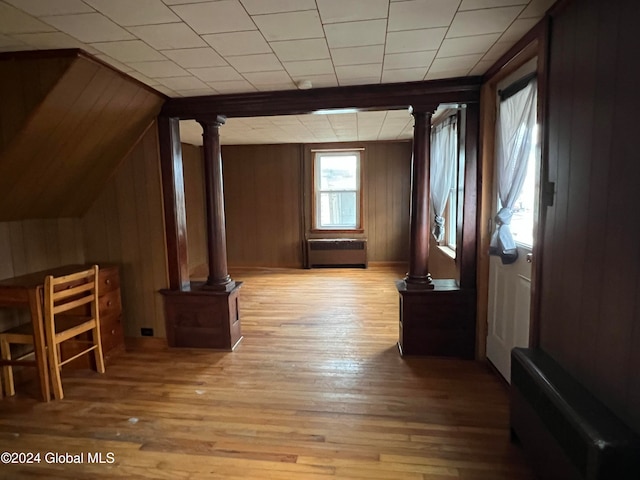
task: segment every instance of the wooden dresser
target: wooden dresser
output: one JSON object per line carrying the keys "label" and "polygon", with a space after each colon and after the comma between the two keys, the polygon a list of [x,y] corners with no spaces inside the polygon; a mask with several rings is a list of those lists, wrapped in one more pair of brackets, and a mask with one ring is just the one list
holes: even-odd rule
{"label": "wooden dresser", "polygon": [[102,344],[105,361],[108,365],[112,356],[124,351],[125,344],[124,339],[122,307],[119,270],[117,266],[113,265],[100,267],[99,276],[99,302],[101,334]]}
{"label": "wooden dresser", "polygon": [[[119,269],[117,265],[99,265],[99,300],[100,328],[103,353],[106,365],[110,364],[114,356],[124,351],[125,347],[124,338]],[[69,363],[67,368],[88,368],[93,360],[93,355],[85,355]],[[68,358],[81,350],[80,346],[74,346],[71,342],[61,344],[63,358]]]}

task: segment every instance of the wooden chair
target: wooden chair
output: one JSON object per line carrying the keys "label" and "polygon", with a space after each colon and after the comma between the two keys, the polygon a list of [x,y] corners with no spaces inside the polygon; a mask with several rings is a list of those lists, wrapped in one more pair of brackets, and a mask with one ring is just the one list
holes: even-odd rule
{"label": "wooden chair", "polygon": [[[49,401],[48,379],[46,362],[43,354],[41,362],[37,362],[37,357],[33,360],[27,360],[28,357],[34,356],[35,351],[23,353],[17,358],[12,358],[11,345],[13,344],[26,345],[35,346],[34,327],[32,321],[22,324],[0,333],[0,350],[4,389],[6,396],[15,396],[15,389],[13,369],[14,366],[23,366],[36,367],[40,378],[44,378],[43,382],[48,386],[43,393],[43,401]],[[38,302],[37,306],[39,315],[41,313],[41,304]],[[39,288],[37,297],[41,297],[41,286]],[[0,385],[0,398],[2,398],[2,388]],[[44,354],[44,346],[42,352]]]}
{"label": "wooden chair", "polygon": [[[60,372],[62,366],[85,354],[94,352],[96,369],[100,374],[105,372],[104,362],[101,343],[98,298],[98,266],[94,265],[91,269],[59,277],[47,276],[45,280],[43,299],[44,321],[49,369],[55,399],[64,399]],[[60,345],[67,340],[78,344],[91,345],[78,353],[62,360]],[[90,332],[91,340],[77,339],[76,337],[86,332]]]}

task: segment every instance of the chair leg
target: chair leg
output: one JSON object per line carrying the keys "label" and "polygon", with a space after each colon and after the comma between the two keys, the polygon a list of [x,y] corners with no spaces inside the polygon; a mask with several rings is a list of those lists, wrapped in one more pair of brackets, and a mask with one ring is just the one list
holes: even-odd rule
{"label": "chair leg", "polygon": [[54,347],[48,347],[48,357],[49,369],[54,396],[55,399],[60,400],[64,398],[61,377],[61,368],[59,364],[59,358],[57,345]]}
{"label": "chair leg", "polygon": [[94,350],[96,369],[99,373],[105,373],[105,369],[104,360],[101,342],[101,337],[99,329],[99,325],[98,327],[94,328],[92,333],[92,337],[95,345],[96,345],[96,349]]}
{"label": "chair leg", "polygon": [[[15,395],[15,390],[13,374],[12,365],[3,365],[3,378],[5,391],[7,396],[11,396]],[[10,343],[4,338],[0,338],[0,349],[3,360],[11,360]],[[1,396],[1,390],[0,392],[0,398]]]}

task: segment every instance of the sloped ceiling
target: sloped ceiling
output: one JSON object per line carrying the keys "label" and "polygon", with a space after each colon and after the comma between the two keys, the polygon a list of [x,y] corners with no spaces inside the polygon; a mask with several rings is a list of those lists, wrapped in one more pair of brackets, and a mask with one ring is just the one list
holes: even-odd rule
{"label": "sloped ceiling", "polygon": [[0,193],[0,221],[18,220],[30,218],[51,218],[80,216],[87,210],[126,154],[157,115],[165,98],[157,92],[77,50],[0,54]]}

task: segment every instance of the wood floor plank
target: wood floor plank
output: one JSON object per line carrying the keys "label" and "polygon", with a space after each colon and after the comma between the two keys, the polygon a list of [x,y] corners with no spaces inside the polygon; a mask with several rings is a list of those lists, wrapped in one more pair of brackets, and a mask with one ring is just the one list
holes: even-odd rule
{"label": "wood floor plank", "polygon": [[37,384],[20,385],[17,397],[0,401],[0,450],[65,453],[114,452],[114,464],[72,464],[0,465],[0,479],[32,478],[223,479],[321,480],[338,479],[419,480],[534,480],[519,448],[509,442],[507,390],[483,363],[441,358],[400,358],[397,351],[398,299],[393,281],[404,271],[390,266],[366,269],[295,270],[291,269],[241,269],[231,272],[235,279],[245,281],[239,297],[244,339],[233,353],[191,349],[145,348],[139,345],[114,360],[104,375],[78,370],[64,372],[65,400],[45,404],[38,401]]}

